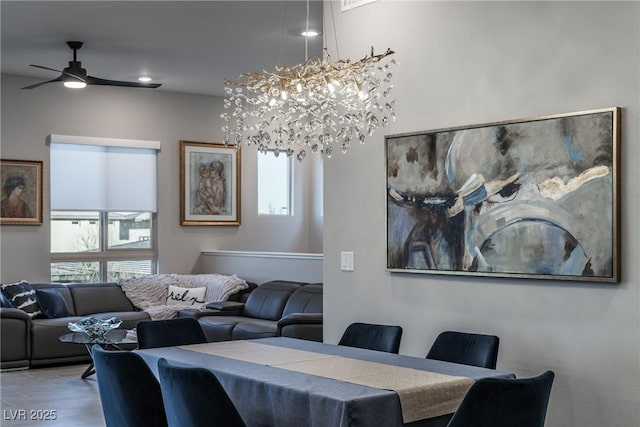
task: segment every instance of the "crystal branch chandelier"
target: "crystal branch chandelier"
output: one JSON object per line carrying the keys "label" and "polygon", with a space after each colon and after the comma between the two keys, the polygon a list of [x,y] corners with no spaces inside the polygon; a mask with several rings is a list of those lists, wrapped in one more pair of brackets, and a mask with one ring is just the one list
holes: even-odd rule
{"label": "crystal branch chandelier", "polygon": [[391,57],[395,52],[390,49],[381,54],[375,54],[372,46],[370,54],[355,62],[348,60],[332,61],[325,48],[325,58],[311,57],[303,63],[290,67],[276,66],[274,71],[258,73],[242,73],[237,81],[225,80],[224,112],[221,116],[224,120],[224,145],[233,145],[237,150],[243,143],[256,146],[259,152],[265,153],[271,149],[277,157],[281,152],[291,157],[295,152],[297,160],[302,161],[309,150],[313,153],[331,157],[335,149],[339,149],[345,154],[354,140],[364,144],[367,136],[371,136],[377,128],[395,120],[395,101],[392,97],[393,67],[398,63]]}

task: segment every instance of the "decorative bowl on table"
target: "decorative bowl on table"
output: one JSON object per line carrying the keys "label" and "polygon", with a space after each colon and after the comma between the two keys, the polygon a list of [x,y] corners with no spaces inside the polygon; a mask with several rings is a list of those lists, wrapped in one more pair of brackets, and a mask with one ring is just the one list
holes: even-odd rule
{"label": "decorative bowl on table", "polygon": [[68,323],[68,328],[73,332],[81,332],[86,334],[90,342],[99,343],[109,343],[107,333],[117,328],[122,324],[122,320],[118,317],[114,317],[107,319],[101,319],[93,317],[88,317],[75,322]]}

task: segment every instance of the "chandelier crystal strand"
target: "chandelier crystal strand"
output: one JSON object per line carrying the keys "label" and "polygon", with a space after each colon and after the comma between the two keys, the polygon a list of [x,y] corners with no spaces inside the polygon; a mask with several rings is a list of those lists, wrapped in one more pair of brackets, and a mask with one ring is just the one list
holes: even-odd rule
{"label": "chandelier crystal strand", "polygon": [[238,81],[226,80],[223,120],[224,143],[239,149],[242,144],[255,145],[260,152],[274,151],[275,156],[284,153],[289,156],[295,154],[299,161],[303,160],[308,151],[330,157],[336,148],[345,154],[354,140],[362,144],[380,127],[384,127],[396,119],[395,110],[396,103],[393,97],[393,67],[398,63],[391,57],[395,52],[388,48],[385,53],[376,55],[372,47],[370,54],[353,63],[348,60],[332,61],[325,49],[325,59],[311,57],[303,63],[291,67],[277,66],[270,72],[240,74]]}

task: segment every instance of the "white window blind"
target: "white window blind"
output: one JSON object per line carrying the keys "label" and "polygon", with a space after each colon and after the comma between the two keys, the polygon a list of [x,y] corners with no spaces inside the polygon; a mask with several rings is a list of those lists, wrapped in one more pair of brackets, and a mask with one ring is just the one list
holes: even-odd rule
{"label": "white window blind", "polygon": [[50,164],[51,210],[157,212],[157,151],[160,147],[160,142],[57,135],[50,135]]}

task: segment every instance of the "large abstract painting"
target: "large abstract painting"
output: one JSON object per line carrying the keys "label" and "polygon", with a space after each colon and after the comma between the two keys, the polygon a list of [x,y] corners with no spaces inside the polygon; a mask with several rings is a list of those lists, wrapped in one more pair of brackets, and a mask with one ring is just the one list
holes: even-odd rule
{"label": "large abstract painting", "polygon": [[389,136],[385,138],[387,178],[387,267],[388,271],[612,282],[619,282],[619,225],[618,174],[620,111],[615,107],[604,109]]}

